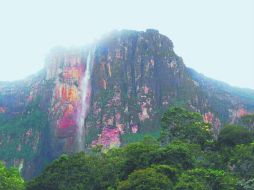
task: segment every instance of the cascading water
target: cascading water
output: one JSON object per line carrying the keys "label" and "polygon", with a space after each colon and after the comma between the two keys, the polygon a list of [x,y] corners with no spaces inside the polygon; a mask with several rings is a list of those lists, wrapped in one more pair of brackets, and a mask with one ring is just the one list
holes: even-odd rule
{"label": "cascading water", "polygon": [[78,127],[77,134],[78,152],[83,151],[84,149],[84,138],[83,136],[85,131],[84,124],[88,111],[90,103],[91,89],[91,74],[93,66],[93,61],[91,58],[91,52],[89,51],[86,62],[86,67],[85,71],[84,76],[81,83],[81,107],[78,116],[77,121]]}

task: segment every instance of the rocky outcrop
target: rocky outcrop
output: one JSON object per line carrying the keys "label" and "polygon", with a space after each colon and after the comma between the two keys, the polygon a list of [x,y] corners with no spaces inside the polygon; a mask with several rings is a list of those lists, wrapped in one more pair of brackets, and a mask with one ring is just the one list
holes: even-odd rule
{"label": "rocky outcrop", "polygon": [[[45,69],[37,75],[26,80],[12,83],[0,83],[0,159],[5,161],[7,165],[18,165],[22,170],[25,177],[29,178],[49,161],[63,153],[70,154],[79,150],[77,147],[89,148],[100,144],[105,148],[116,147],[121,145],[124,135],[135,134],[135,135],[160,130],[160,118],[162,113],[171,105],[183,106],[203,114],[204,120],[212,124],[214,133],[217,134],[221,126],[225,123],[235,122],[241,116],[254,111],[254,91],[237,90],[224,84],[207,78],[186,67],[181,58],[176,55],[173,50],[173,44],[168,38],[157,31],[151,29],[144,32],[131,31],[125,30],[111,33],[97,43],[87,47],[78,49],[56,49],[47,58]],[[92,63],[91,78],[86,79],[86,75],[89,63]],[[88,111],[82,111],[85,104]]]}

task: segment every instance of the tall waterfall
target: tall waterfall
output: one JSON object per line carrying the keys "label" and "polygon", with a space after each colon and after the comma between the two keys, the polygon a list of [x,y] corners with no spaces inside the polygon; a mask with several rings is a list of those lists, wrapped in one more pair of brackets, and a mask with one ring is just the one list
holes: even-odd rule
{"label": "tall waterfall", "polygon": [[93,56],[90,51],[89,51],[86,62],[86,67],[83,78],[81,84],[81,107],[79,111],[77,121],[78,127],[77,134],[78,152],[83,151],[84,149],[84,136],[83,136],[85,131],[84,124],[88,111],[90,103],[91,89],[91,74],[93,66],[93,59],[90,58]]}

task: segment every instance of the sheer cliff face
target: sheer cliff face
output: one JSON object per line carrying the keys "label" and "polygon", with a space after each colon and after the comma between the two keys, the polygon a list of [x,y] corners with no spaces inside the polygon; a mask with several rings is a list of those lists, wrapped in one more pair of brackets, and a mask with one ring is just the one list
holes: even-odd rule
{"label": "sheer cliff face", "polygon": [[[28,178],[37,171],[49,160],[58,156],[63,153],[70,153],[78,151],[78,147],[88,148],[99,144],[106,148],[122,145],[124,135],[139,134],[160,130],[159,122],[162,113],[171,105],[185,106],[194,111],[202,112],[205,121],[213,124],[214,133],[217,133],[221,125],[225,122],[234,122],[241,116],[254,110],[253,92],[248,92],[248,96],[239,96],[241,90],[235,91],[230,87],[225,88],[185,67],[181,58],[174,53],[172,42],[166,37],[153,30],[147,30],[146,32],[126,31],[114,32],[90,47],[71,50],[59,50],[52,52],[48,57],[44,71],[27,80],[14,83],[0,83],[0,158],[10,165],[16,165],[23,169],[23,174]],[[87,77],[88,64],[91,64],[91,78]]]}

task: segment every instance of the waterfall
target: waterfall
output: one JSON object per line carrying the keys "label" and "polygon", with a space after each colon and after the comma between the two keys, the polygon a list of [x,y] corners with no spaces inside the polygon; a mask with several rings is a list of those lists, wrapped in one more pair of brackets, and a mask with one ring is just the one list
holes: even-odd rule
{"label": "waterfall", "polygon": [[91,89],[91,74],[93,66],[93,59],[91,59],[91,52],[89,51],[86,62],[86,67],[83,78],[81,82],[81,107],[78,114],[77,123],[78,126],[77,133],[78,152],[85,150],[84,149],[84,139],[83,135],[85,131],[84,124],[88,111],[90,103]]}

